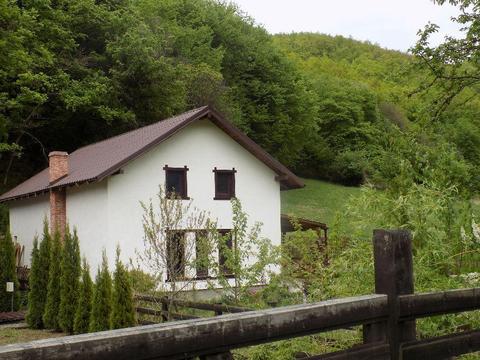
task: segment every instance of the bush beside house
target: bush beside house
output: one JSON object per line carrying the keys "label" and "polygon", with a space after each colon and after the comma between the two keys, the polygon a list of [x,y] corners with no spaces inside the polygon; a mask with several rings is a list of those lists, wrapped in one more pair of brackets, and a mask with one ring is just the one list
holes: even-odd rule
{"label": "bush beside house", "polygon": [[[92,281],[88,264],[85,258],[81,267],[79,241],[76,230],[72,233],[67,229],[63,241],[58,231],[51,237],[48,230],[48,223],[45,221],[43,237],[39,246],[36,238],[32,255],[32,267],[30,275],[30,288],[27,319],[29,326],[36,329],[44,328],[78,334],[90,331],[97,331],[134,326],[136,321],[132,285],[130,275],[125,266],[120,260],[118,251],[113,283],[108,267],[107,257],[104,250],[102,267],[98,271],[95,286]],[[6,257],[7,253],[13,254],[13,243],[7,244],[12,239],[8,237],[1,239],[0,256],[3,264],[7,264]],[[12,278],[2,269],[2,278]],[[11,300],[1,297],[2,306]],[[10,271],[15,277],[15,270]],[[12,259],[13,269],[15,264]]]}

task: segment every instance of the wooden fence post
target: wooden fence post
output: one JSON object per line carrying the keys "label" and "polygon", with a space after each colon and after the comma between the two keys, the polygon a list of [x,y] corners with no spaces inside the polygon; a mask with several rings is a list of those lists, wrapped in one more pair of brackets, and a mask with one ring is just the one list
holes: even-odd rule
{"label": "wooden fence post", "polygon": [[413,271],[412,242],[411,235],[408,230],[374,230],[373,239],[375,274],[375,290],[377,294],[384,294],[388,295],[389,312],[389,318],[387,323],[381,323],[365,325],[363,329],[363,333],[364,343],[369,343],[381,341],[387,341],[390,345],[391,359],[396,360],[401,359],[401,353],[400,344],[407,341],[415,340],[416,334],[415,321],[398,322],[399,316],[398,295],[413,294],[414,290]]}
{"label": "wooden fence post", "polygon": [[162,321],[163,322],[169,321],[169,301],[168,297],[165,297],[161,299],[161,307],[162,311],[161,315]]}

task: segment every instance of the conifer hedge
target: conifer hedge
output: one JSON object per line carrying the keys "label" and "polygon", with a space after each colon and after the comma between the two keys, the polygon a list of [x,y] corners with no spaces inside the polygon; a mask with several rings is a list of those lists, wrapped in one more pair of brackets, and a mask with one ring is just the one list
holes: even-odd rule
{"label": "conifer hedge", "polygon": [[71,334],[73,331],[74,320],[77,307],[77,303],[79,298],[79,281],[81,273],[81,264],[80,257],[79,242],[76,230],[74,229],[73,235],[67,228],[65,236],[63,249],[61,266],[60,289],[59,325],[63,331]]}
{"label": "conifer hedge", "polygon": [[61,267],[62,245],[60,232],[56,231],[53,237],[50,254],[50,263],[47,293],[47,300],[45,310],[43,317],[44,325],[47,328],[55,330],[60,330],[59,320],[58,316],[60,305],[60,287]]}
{"label": "conifer hedge", "polygon": [[120,260],[120,249],[117,247],[116,266],[114,277],[113,302],[112,309],[112,328],[115,329],[130,327],[135,326],[135,310],[131,280],[130,276],[124,265]]}
{"label": "conifer hedge", "polygon": [[74,324],[74,333],[79,334],[88,332],[89,330],[90,319],[92,307],[93,285],[92,278],[91,280],[89,266],[85,258],[83,259],[82,278],[80,283],[79,292],[79,298],[75,315]]}
{"label": "conifer hedge", "polygon": [[92,332],[107,330],[111,328],[112,298],[112,281],[108,266],[108,262],[105,250],[104,249],[102,259],[102,266],[98,269],[94,291],[91,315],[90,320],[89,331]]}
{"label": "conifer hedge", "polygon": [[38,240],[34,239],[34,247],[32,252],[31,269],[29,280],[29,288],[27,322],[31,328],[40,329],[44,327],[43,318],[47,300],[47,293],[49,274],[49,270],[51,247],[51,237],[49,231],[47,220],[45,218],[42,239],[38,250]]}
{"label": "conifer hedge", "polygon": [[6,290],[6,282],[14,282],[13,305],[13,309],[14,311],[18,310],[19,304],[19,293],[18,291],[19,285],[16,272],[15,249],[10,232],[8,230],[5,235],[6,236],[0,237],[0,312],[8,312],[12,310],[12,293],[8,293]]}

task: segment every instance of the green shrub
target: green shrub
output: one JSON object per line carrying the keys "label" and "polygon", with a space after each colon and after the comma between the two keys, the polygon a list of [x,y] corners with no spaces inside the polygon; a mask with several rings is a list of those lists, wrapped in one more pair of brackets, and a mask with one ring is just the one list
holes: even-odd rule
{"label": "green shrub", "polygon": [[44,220],[43,237],[39,249],[37,247],[38,241],[36,237],[34,243],[34,247],[32,254],[31,269],[29,279],[29,285],[30,289],[28,297],[28,308],[27,321],[30,327],[40,329],[44,327],[43,320],[43,315],[45,311],[47,297],[47,293],[49,274],[49,270],[51,246],[51,237],[49,232],[47,219]]}
{"label": "green shrub", "polygon": [[14,282],[13,307],[14,311],[18,310],[19,302],[19,291],[18,293],[19,284],[17,279],[15,257],[15,248],[9,231],[7,230],[5,236],[0,236],[0,312],[5,311],[11,311],[12,307],[12,294],[6,292],[6,282]]}
{"label": "green shrub", "polygon": [[92,332],[106,330],[110,329],[111,325],[112,299],[112,281],[108,266],[108,262],[105,250],[103,252],[102,266],[98,269],[94,291],[91,315],[90,320],[89,331]]}
{"label": "green shrub", "polygon": [[92,307],[93,283],[90,276],[90,272],[88,264],[85,258],[83,261],[82,278],[79,288],[79,296],[74,322],[74,333],[78,334],[85,333],[89,331],[89,325]]}
{"label": "green shrub", "polygon": [[131,327],[135,325],[135,311],[131,279],[124,265],[120,260],[120,250],[117,249],[116,267],[114,275],[112,318],[112,328],[116,329],[120,328]]}
{"label": "green shrub", "polygon": [[47,299],[44,316],[43,317],[44,327],[55,330],[60,330],[58,315],[60,304],[60,289],[61,267],[62,245],[60,232],[56,231],[53,237],[50,255],[50,263],[47,293]]}
{"label": "green shrub", "polygon": [[79,242],[76,230],[74,230],[73,235],[67,230],[66,232],[62,256],[60,286],[61,290],[60,294],[59,325],[63,331],[69,333],[73,333],[74,320],[79,296],[79,281],[81,273]]}

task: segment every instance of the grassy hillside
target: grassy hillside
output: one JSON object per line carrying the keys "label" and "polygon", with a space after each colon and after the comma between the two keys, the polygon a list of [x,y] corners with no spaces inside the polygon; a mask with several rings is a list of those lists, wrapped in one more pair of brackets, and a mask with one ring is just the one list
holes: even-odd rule
{"label": "grassy hillside", "polygon": [[349,198],[358,194],[361,190],[356,187],[348,187],[317,180],[304,179],[306,187],[302,189],[286,191],[282,192],[282,213],[284,213],[319,221],[330,225],[334,222],[335,213],[343,210]]}

